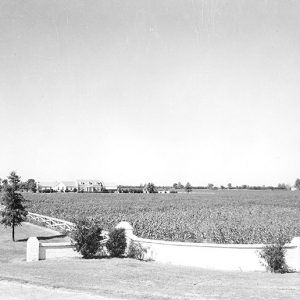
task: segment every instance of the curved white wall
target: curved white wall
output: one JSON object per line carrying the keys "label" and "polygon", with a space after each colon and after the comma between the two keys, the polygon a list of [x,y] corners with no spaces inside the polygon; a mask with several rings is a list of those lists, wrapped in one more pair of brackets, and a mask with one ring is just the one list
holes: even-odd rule
{"label": "curved white wall", "polygon": [[[126,222],[121,222],[115,227],[125,229],[128,246],[130,241],[134,241],[140,243],[147,251],[145,255],[145,259],[151,259],[158,262],[179,265],[198,267],[210,269],[225,270],[254,271],[264,271],[265,267],[263,266],[259,257],[259,253],[265,245],[261,244],[220,244],[198,243],[173,242],[158,240],[153,240],[140,238],[134,235],[132,226]],[[74,246],[69,243],[39,243],[37,239],[33,237],[27,241],[27,261],[32,261],[36,260],[63,257],[81,257],[78,253],[74,251]],[[293,270],[300,272],[300,237],[295,237],[290,244],[285,244],[286,254],[286,261],[289,267]]]}
{"label": "curved white wall", "polygon": [[[117,225],[118,228],[124,228],[128,239],[134,241],[139,242],[146,250],[147,248],[146,258],[159,262],[188,266],[193,266],[211,269],[226,270],[255,271],[264,271],[265,269],[259,256],[259,253],[265,245],[261,244],[221,244],[199,243],[171,242],[159,240],[142,239],[133,234],[133,229],[130,224],[123,222]],[[298,237],[292,240],[291,244],[285,245],[286,253],[286,261],[289,267],[294,270],[300,272],[300,238]]]}

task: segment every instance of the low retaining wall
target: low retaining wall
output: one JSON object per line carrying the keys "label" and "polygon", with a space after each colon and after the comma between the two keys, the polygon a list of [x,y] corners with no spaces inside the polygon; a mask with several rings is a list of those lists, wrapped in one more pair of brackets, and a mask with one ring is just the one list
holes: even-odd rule
{"label": "low retaining wall", "polygon": [[[70,242],[40,243],[36,237],[30,237],[27,242],[27,246],[26,257],[27,262],[33,261],[53,259],[64,258],[82,257],[82,255],[77,252],[74,245]],[[109,254],[105,246],[108,238],[108,231],[101,231],[104,238],[101,242],[104,246],[101,254],[105,256]]]}
{"label": "low retaining wall", "polygon": [[[202,243],[204,244],[194,243],[187,243],[159,241],[153,241],[136,237],[131,237],[132,240],[140,243],[143,247],[147,249],[147,256],[155,261],[187,266],[194,266],[211,269],[226,270],[255,271],[261,271],[265,270],[258,255],[265,245],[241,245],[237,244],[227,245]],[[300,251],[299,253],[300,243],[298,245],[292,243],[285,246],[286,252],[286,260],[289,267],[298,271],[300,271],[299,265]]]}
{"label": "low retaining wall", "polygon": [[75,251],[75,247],[70,242],[50,243],[40,243],[36,237],[30,237],[27,242],[27,249],[26,258],[27,262],[34,261],[50,259],[64,258],[68,258],[81,257],[79,253]]}
{"label": "low retaining wall", "polygon": [[[205,268],[209,269],[226,270],[255,271],[264,271],[265,269],[259,256],[259,252],[266,246],[263,244],[221,244],[199,243],[171,242],[159,240],[153,240],[140,238],[134,235],[132,226],[126,222],[122,222],[117,225],[117,228],[124,228],[126,235],[128,241],[134,241],[140,243],[142,247],[146,249],[145,258],[159,262],[172,264]],[[286,244],[284,248],[286,249],[286,261],[288,266],[292,269],[298,272],[300,271],[300,237],[295,237],[290,244]]]}
{"label": "low retaining wall", "polygon": [[[167,241],[146,239],[140,238],[133,234],[133,228],[128,222],[121,222],[115,228],[124,228],[128,246],[132,240],[138,243],[146,250],[145,259],[150,259],[158,262],[178,265],[198,267],[210,269],[223,270],[256,271],[266,271],[259,256],[259,252],[266,246],[263,244],[222,244],[200,243],[171,242]],[[74,246],[70,243],[39,243],[36,237],[30,237],[27,243],[27,261],[34,261],[46,259],[73,257],[82,257],[74,250]],[[285,244],[286,254],[286,261],[289,268],[300,273],[300,237],[295,237],[290,244]]]}
{"label": "low retaining wall", "polygon": [[39,260],[43,260],[57,258],[64,258],[81,257],[81,255],[76,251],[75,250],[75,246],[70,243],[40,243],[39,250]]}

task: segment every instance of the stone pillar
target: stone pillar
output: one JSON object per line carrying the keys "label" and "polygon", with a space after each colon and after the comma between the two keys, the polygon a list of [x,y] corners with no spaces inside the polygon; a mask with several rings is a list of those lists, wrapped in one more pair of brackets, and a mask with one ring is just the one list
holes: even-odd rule
{"label": "stone pillar", "polygon": [[300,272],[300,237],[294,237],[291,242],[291,245],[297,246],[297,248],[295,250],[294,264],[293,269],[295,269],[296,272]]}
{"label": "stone pillar", "polygon": [[127,255],[129,247],[131,241],[134,237],[133,231],[133,227],[127,222],[123,221],[119,223],[118,223],[115,228],[118,229],[124,229],[125,231],[126,240],[127,246],[125,251],[125,255]]}
{"label": "stone pillar", "polygon": [[39,259],[39,242],[37,238],[35,237],[31,237],[27,240],[27,244],[26,261],[29,262],[34,261],[38,261]]}

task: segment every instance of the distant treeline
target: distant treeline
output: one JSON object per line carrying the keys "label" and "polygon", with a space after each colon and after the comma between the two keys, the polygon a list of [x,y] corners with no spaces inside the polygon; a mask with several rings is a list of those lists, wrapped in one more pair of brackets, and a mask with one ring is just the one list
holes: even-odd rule
{"label": "distant treeline", "polygon": [[[18,185],[18,190],[21,191],[32,192],[36,192],[37,190],[37,184],[35,180],[33,179],[29,179],[26,181],[20,181],[20,183]],[[1,179],[0,177],[0,191],[2,191],[8,183],[8,179]]]}
{"label": "distant treeline", "polygon": [[229,188],[227,187],[221,186],[220,189],[239,189],[256,190],[289,190],[292,188],[288,185],[280,185],[273,187],[275,186],[253,186],[243,185],[241,186],[237,186]]}
{"label": "distant treeline", "polygon": [[[230,183],[226,185],[216,186],[214,184],[210,183],[205,186],[192,186],[188,181],[184,186],[181,182],[175,183],[172,185],[161,186],[157,186],[153,183],[142,184],[138,185],[119,185],[117,191],[117,192],[122,193],[145,193],[143,192],[153,193],[161,191],[175,192],[182,192],[180,191],[190,192],[194,190],[243,190],[287,190],[296,189],[300,190],[300,179],[298,178],[293,186],[284,183],[280,183],[276,186],[264,186],[266,185],[258,186],[259,185],[254,186],[243,184],[245,185],[237,185],[235,186]],[[19,190],[25,192],[23,191],[37,192],[37,182],[32,178],[25,181],[20,182]],[[7,179],[0,179],[0,191],[4,189],[5,185],[7,185],[8,181]]]}
{"label": "distant treeline", "polygon": [[[266,186],[264,185],[260,186],[240,185],[234,186],[230,184],[226,186],[220,185],[222,186],[216,186],[213,184],[209,184],[205,186],[191,186],[189,187],[193,190],[225,190],[223,189],[232,190],[290,190],[291,186],[287,184],[281,183],[283,184],[279,184],[276,186]],[[121,185],[117,187],[125,193],[143,193],[144,187],[144,185],[138,185],[140,186],[132,185]],[[185,190],[187,186],[185,185],[186,186],[179,184],[174,184],[171,186],[156,186],[154,187],[158,190],[173,190],[171,189],[180,190]]]}
{"label": "distant treeline", "polygon": [[144,190],[143,187],[137,186],[118,186],[118,192],[121,193],[143,193]]}

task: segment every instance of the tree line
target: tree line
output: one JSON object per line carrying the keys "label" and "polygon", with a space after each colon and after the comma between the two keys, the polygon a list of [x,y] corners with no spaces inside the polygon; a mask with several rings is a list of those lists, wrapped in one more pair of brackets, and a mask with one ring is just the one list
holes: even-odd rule
{"label": "tree line", "polygon": [[232,183],[228,183],[226,186],[222,185],[221,186],[217,186],[212,183],[208,183],[207,185],[203,186],[193,186],[188,182],[184,185],[180,182],[174,184],[169,186],[157,186],[151,182],[143,185],[135,186],[119,186],[120,193],[121,192],[136,193],[146,191],[149,193],[157,193],[161,189],[179,191],[179,190],[189,192],[193,190],[199,190],[203,189],[207,190],[226,190],[224,189],[231,190],[290,190],[293,188],[300,190],[300,179],[296,179],[295,184],[292,186],[284,183],[280,183],[276,186],[256,185],[253,186],[244,184],[242,185],[233,185]]}
{"label": "tree line", "polygon": [[[300,190],[300,180],[298,177],[295,182],[294,187],[284,183],[280,183],[276,186],[272,186],[258,185],[253,186],[244,184],[242,185],[236,185],[234,186],[231,182],[226,185],[217,186],[212,183],[208,183],[207,185],[203,186],[192,186],[188,181],[185,185],[179,182],[169,186],[157,186],[152,182],[144,184],[140,184],[139,186],[125,185],[118,185],[118,191],[122,193],[142,193],[146,191],[149,193],[156,193],[159,189],[172,190],[176,191],[183,190],[187,192],[191,192],[193,190],[206,189],[213,190],[236,189],[241,190],[245,189],[250,190],[289,190],[293,188]],[[18,189],[22,192],[37,192],[37,183],[35,179],[31,178],[25,181],[20,181]],[[8,179],[0,179],[0,192],[4,190],[8,183]]]}
{"label": "tree line", "polygon": [[[34,192],[34,194],[37,190],[37,181],[36,183],[35,179],[29,179],[25,181],[21,181],[21,177],[19,177],[20,182],[18,184],[18,190],[24,192],[22,191],[30,192]],[[3,191],[5,188],[9,183],[9,178],[7,179],[1,179],[0,177],[0,191]],[[14,172],[10,172],[15,174],[17,174]]]}

